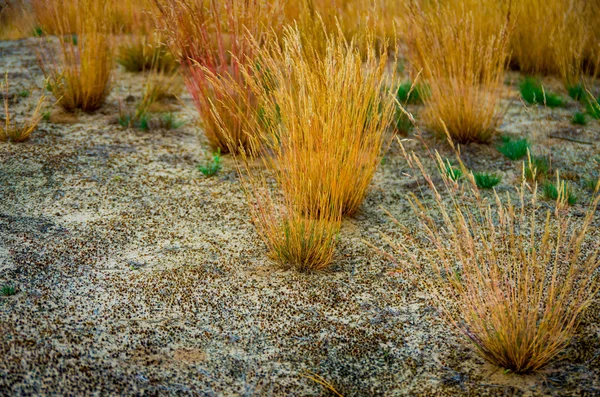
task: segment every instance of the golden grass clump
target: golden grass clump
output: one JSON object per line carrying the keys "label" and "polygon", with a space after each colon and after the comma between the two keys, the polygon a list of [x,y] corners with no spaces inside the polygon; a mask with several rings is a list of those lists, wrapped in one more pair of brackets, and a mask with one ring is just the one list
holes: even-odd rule
{"label": "golden grass clump", "polygon": [[511,48],[514,62],[524,74],[552,74],[560,76],[567,87],[578,83],[582,73],[593,72],[593,64],[597,62],[599,36],[594,34],[597,30],[599,11],[600,6],[593,1],[579,0],[522,0],[514,2],[516,20],[515,27],[511,40]]}
{"label": "golden grass clump", "polygon": [[4,115],[1,117],[2,121],[2,125],[0,125],[0,141],[21,142],[26,141],[35,130],[42,119],[42,107],[45,101],[45,97],[43,94],[37,102],[36,106],[32,109],[28,109],[30,115],[26,121],[19,123],[15,122],[14,118],[9,109],[9,83],[8,76],[6,75],[1,85],[0,91],[2,91],[4,98],[4,107],[3,105]]}
{"label": "golden grass clump", "polygon": [[501,8],[490,6],[492,11],[475,11],[478,7],[468,7],[467,3],[457,6],[450,3],[436,7],[421,8],[416,6],[411,8],[407,55],[416,75],[421,71],[430,92],[424,99],[426,107],[423,117],[428,126],[439,135],[444,136],[447,131],[453,140],[462,143],[490,141],[502,119],[504,112],[499,106],[502,96],[504,73],[508,59],[508,47],[510,12],[505,10],[504,19],[498,17],[503,12]]}
{"label": "golden grass clump", "polygon": [[16,40],[21,39],[30,35],[35,31],[31,20],[27,15],[27,11],[24,9],[19,1],[6,1],[0,4],[0,40]]}
{"label": "golden grass clump", "polygon": [[155,34],[145,35],[137,35],[137,34],[123,39],[123,42],[118,47],[116,51],[116,58],[117,62],[124,67],[126,71],[133,72],[140,72],[156,70],[168,73],[175,71],[178,66],[178,62],[161,40],[160,35]]}
{"label": "golden grass clump", "polygon": [[59,11],[66,3],[53,0],[38,0],[39,3],[44,2],[46,7],[40,9],[49,10],[50,16],[45,15],[57,32],[57,43],[51,37],[46,40],[39,54],[39,63],[48,81],[48,87],[60,105],[66,110],[72,112],[78,109],[89,112],[96,110],[101,107],[110,92],[113,69],[113,54],[109,34],[110,7],[105,3],[92,0],[72,0],[79,8],[75,21],[71,21],[67,14],[63,14]]}
{"label": "golden grass clump", "polygon": [[296,1],[285,2],[284,11],[287,21],[291,24],[302,20],[307,16],[312,17],[320,29],[321,25],[321,18],[327,32],[331,34],[337,34],[340,29],[347,40],[355,42],[363,54],[369,51],[369,46],[375,46],[377,51],[391,49],[395,42],[398,26],[401,22],[403,2],[391,0],[300,0]]}
{"label": "golden grass clump", "polygon": [[178,65],[177,59],[169,50],[160,33],[156,29],[154,21],[157,17],[157,10],[151,0],[129,0],[121,1],[113,0],[113,24],[119,27],[116,33],[128,33],[119,37],[119,44],[116,49],[116,59],[128,72],[141,72],[153,69],[159,71],[169,73],[174,71]]}
{"label": "golden grass clump", "polygon": [[278,8],[273,2],[262,0],[228,0],[224,1],[210,0],[155,0],[159,13],[157,20],[161,25],[171,49],[179,59],[186,86],[192,97],[205,135],[214,150],[220,149],[221,153],[237,152],[241,149],[250,150],[250,136],[246,125],[257,113],[256,101],[252,100],[253,93],[249,90],[244,71],[246,59],[254,59],[254,47],[250,45],[249,37],[260,41],[266,28],[279,25]]}
{"label": "golden grass clump", "polygon": [[365,196],[374,173],[380,163],[386,140],[386,131],[391,122],[395,109],[391,93],[386,90],[388,81],[386,73],[387,57],[382,53],[378,58],[372,49],[364,62],[358,49],[339,35],[325,36],[327,45],[325,56],[321,58],[318,50],[305,43],[299,30],[288,27],[284,31],[280,44],[274,39],[261,49],[257,48],[259,62],[247,74],[248,79],[257,76],[250,85],[260,105],[259,118],[253,125],[265,166],[274,176],[279,194],[269,193],[269,185],[265,178],[250,176],[245,178],[252,204],[252,213],[258,230],[273,256],[284,263],[293,265],[299,269],[317,270],[328,266],[334,251],[336,237],[342,215],[356,212]]}
{"label": "golden grass clump", "polygon": [[[441,308],[446,320],[460,331],[467,341],[489,362],[515,373],[529,373],[543,368],[566,347],[578,326],[580,315],[597,295],[600,286],[598,272],[600,268],[598,244],[591,235],[591,226],[600,196],[595,198],[582,221],[574,221],[569,216],[562,196],[557,199],[556,210],[540,211],[537,201],[537,186],[533,186],[529,195],[525,179],[516,198],[507,193],[505,200],[495,193],[490,200],[481,195],[472,176],[461,163],[463,174],[468,175],[468,182],[461,186],[442,172],[443,186],[436,186],[426,168],[416,155],[410,153],[407,158],[412,169],[426,180],[436,203],[429,205],[413,195],[410,201],[420,221],[420,232],[406,233],[406,240],[400,243],[390,242],[408,263],[421,263],[428,279],[427,286]],[[418,240],[432,243],[427,255],[419,258],[412,254],[411,247]],[[443,160],[436,154],[437,167],[443,166]]]}

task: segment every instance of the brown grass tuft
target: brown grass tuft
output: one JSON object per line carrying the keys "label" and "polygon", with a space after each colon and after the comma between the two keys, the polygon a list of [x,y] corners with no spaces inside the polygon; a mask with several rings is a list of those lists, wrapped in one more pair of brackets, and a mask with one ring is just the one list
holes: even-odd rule
{"label": "brown grass tuft", "polygon": [[477,7],[459,6],[449,4],[426,8],[412,7],[411,12],[408,45],[408,57],[416,71],[421,71],[431,92],[424,100],[426,107],[424,118],[428,126],[439,135],[444,136],[447,130],[452,139],[460,143],[479,142],[487,142],[492,138],[503,117],[503,111],[499,106],[502,94],[504,73],[508,58],[508,44],[510,13],[506,11],[503,19],[497,17],[501,15],[501,9],[491,7],[497,13],[476,11]]}
{"label": "brown grass tuft", "polygon": [[278,195],[270,193],[265,179],[249,175],[245,179],[257,228],[274,256],[301,269],[320,269],[328,266],[332,256],[342,214],[354,214],[363,200],[374,173],[380,163],[387,129],[394,114],[394,103],[390,99],[392,94],[386,91],[386,56],[377,57],[374,51],[370,51],[364,64],[359,50],[338,35],[325,36],[327,45],[324,58],[320,58],[319,49],[304,41],[298,29],[286,28],[280,44],[273,40],[263,49],[257,48],[259,62],[247,76],[261,76],[252,81],[251,87],[261,106],[259,119],[253,126],[266,167],[273,174],[279,189]]}
{"label": "brown grass tuft", "polygon": [[[262,0],[227,0],[222,2],[215,0],[200,1],[192,0],[154,0],[161,14],[158,20],[173,52],[179,58],[186,85],[193,99],[204,132],[214,150],[220,149],[221,153],[237,152],[241,149],[250,150],[247,120],[252,120],[257,114],[256,102],[252,98],[243,70],[246,59],[254,59],[254,50],[248,39],[250,37],[260,41],[267,26],[278,26],[277,8],[273,2]],[[234,113],[228,109],[235,109]]]}
{"label": "brown grass tuft", "polygon": [[[92,0],[74,0],[79,11],[74,21],[70,19],[68,13],[63,14],[60,10],[67,4],[53,0],[38,0],[39,4],[44,3],[45,8],[40,8],[41,12],[48,12],[50,15],[43,14],[50,22],[57,33],[58,46],[53,39],[49,38],[45,41],[39,54],[39,63],[48,81],[48,87],[61,106],[66,110],[71,112],[79,109],[90,112],[99,109],[110,92],[113,67],[112,52],[109,35],[109,22],[110,7],[105,3]],[[54,52],[58,48],[58,55]]]}
{"label": "brown grass tuft", "polygon": [[561,76],[566,86],[578,84],[583,73],[592,72],[597,61],[598,49],[597,18],[600,14],[600,7],[595,1],[575,0],[522,0],[514,2],[516,20],[515,27],[511,40],[511,46],[514,62],[524,74],[552,74]]}
{"label": "brown grass tuft", "polygon": [[[413,153],[407,156],[411,168],[425,179],[434,198],[434,205],[429,205],[415,196],[409,199],[420,221],[420,232],[407,236],[406,241],[392,244],[409,262],[422,263],[428,276],[427,285],[441,308],[446,320],[460,331],[467,341],[489,362],[516,373],[526,373],[538,370],[545,366],[565,348],[576,330],[581,313],[596,296],[600,285],[598,277],[600,266],[598,259],[599,245],[590,235],[590,229],[600,197],[594,199],[583,221],[575,222],[568,215],[559,196],[555,211],[540,211],[537,201],[537,186],[533,186],[529,195],[525,179],[516,198],[508,194],[504,200],[495,193],[490,201],[481,195],[472,176],[461,163],[464,175],[468,175],[468,183],[461,186],[442,173],[443,185],[436,186],[422,162]],[[432,244],[426,257],[418,258],[411,254],[411,244],[424,238]],[[437,166],[442,166],[443,160],[436,154]]]}

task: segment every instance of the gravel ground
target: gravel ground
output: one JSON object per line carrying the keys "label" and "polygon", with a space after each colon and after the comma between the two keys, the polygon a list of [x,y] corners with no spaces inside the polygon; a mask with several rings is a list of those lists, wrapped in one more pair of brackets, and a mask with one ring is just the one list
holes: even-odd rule
{"label": "gravel ground", "polygon": [[[525,377],[506,374],[479,359],[443,322],[427,294],[416,287],[420,274],[394,271],[396,267],[365,244],[382,245],[380,235],[400,236],[383,209],[388,210],[403,223],[415,224],[404,195],[416,188],[396,144],[390,150],[359,213],[344,221],[335,264],[327,273],[303,274],[279,269],[265,257],[266,251],[249,218],[246,202],[230,157],[224,159],[224,169],[213,178],[204,178],[195,167],[208,156],[206,142],[198,137],[193,124],[190,98],[184,93],[177,115],[188,123],[177,131],[126,131],[115,122],[120,99],[140,96],[143,77],[118,70],[109,103],[97,114],[63,115],[57,108],[26,144],[0,144],[0,284],[14,284],[17,294],[0,299],[0,395],[295,395],[328,395],[325,389],[307,377],[307,370],[323,376],[344,396],[445,396],[472,395],[483,396],[600,395],[600,303],[592,305],[571,345],[546,371]],[[536,153],[552,155],[553,163],[575,182],[582,203],[588,199],[582,179],[598,172],[600,125],[597,120],[584,127],[572,127],[570,117],[579,105],[572,101],[565,109],[551,110],[526,106],[513,99],[501,129],[505,133],[529,136]],[[0,74],[8,73],[14,92],[42,82],[35,61],[35,39],[0,43]],[[498,171],[504,176],[499,190],[510,190],[519,182],[520,166],[503,158],[492,145],[473,145],[461,149],[466,163],[472,169]],[[20,115],[38,93],[10,105]],[[444,143],[431,140],[430,145],[450,155]],[[575,215],[585,212],[584,203],[573,207]],[[509,83],[520,76],[508,74]]]}

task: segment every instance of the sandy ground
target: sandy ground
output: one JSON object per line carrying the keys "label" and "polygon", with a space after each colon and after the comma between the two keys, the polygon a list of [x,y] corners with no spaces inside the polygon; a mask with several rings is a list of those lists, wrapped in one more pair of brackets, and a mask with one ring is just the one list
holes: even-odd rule
{"label": "sandy ground", "polygon": [[[14,284],[17,294],[0,300],[0,395],[295,395],[328,395],[324,388],[306,377],[306,370],[322,375],[345,396],[445,396],[472,395],[483,396],[600,395],[600,305],[596,303],[587,313],[572,344],[546,371],[525,378],[504,373],[479,359],[441,319],[426,293],[415,288],[418,274],[393,272],[395,266],[368,247],[365,241],[382,246],[380,234],[400,235],[382,208],[408,224],[415,222],[404,195],[415,187],[397,145],[391,148],[358,215],[344,221],[335,264],[328,272],[307,275],[279,269],[265,257],[266,251],[249,218],[246,202],[230,158],[225,157],[223,170],[214,178],[205,178],[195,167],[207,157],[206,141],[199,140],[189,111],[180,105],[178,115],[188,123],[176,131],[124,129],[115,123],[119,101],[130,95],[139,98],[143,77],[117,71],[113,93],[100,113],[67,117],[56,109],[26,144],[0,144],[0,284]],[[590,199],[582,180],[598,172],[600,127],[597,120],[583,128],[570,125],[570,116],[580,106],[572,102],[564,109],[527,108],[517,99],[511,105],[501,131],[530,137],[536,153],[551,154],[555,165],[573,178],[582,203]],[[35,40],[0,42],[0,74],[8,73],[14,93],[41,81],[35,62]],[[477,170],[499,171],[504,178],[499,190],[511,190],[519,180],[520,164],[504,159],[493,146],[473,145],[462,149],[466,164]],[[19,115],[40,94],[36,92],[10,106]],[[585,212],[584,203],[573,207],[575,215]],[[447,152],[445,144],[431,140],[431,145]],[[192,109],[188,95],[182,94],[183,104]],[[548,138],[552,135],[590,143]]]}

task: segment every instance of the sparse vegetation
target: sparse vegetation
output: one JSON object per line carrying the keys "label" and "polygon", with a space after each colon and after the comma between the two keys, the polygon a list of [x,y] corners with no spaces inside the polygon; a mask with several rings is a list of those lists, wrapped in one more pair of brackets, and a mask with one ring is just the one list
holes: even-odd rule
{"label": "sparse vegetation", "polygon": [[10,284],[3,284],[0,290],[2,296],[8,297],[16,294],[16,291],[14,286]]}
{"label": "sparse vegetation", "polygon": [[573,116],[572,119],[572,123],[576,125],[581,125],[583,126],[587,124],[587,120],[585,114],[580,112],[576,112]]}
{"label": "sparse vegetation", "polygon": [[529,104],[540,104],[551,108],[563,106],[563,99],[558,95],[551,92],[547,92],[542,85],[540,81],[532,77],[526,77],[519,86],[522,98]]}
{"label": "sparse vegetation", "polygon": [[532,156],[530,155],[527,160],[528,160],[525,165],[525,176],[526,180],[531,181],[539,181],[544,179],[550,174],[551,170],[551,162],[549,156],[542,156],[538,155]]}
{"label": "sparse vegetation", "polygon": [[586,99],[586,102],[587,114],[591,117],[595,119],[600,119],[600,96],[597,100],[589,95],[588,95]]}
{"label": "sparse vegetation", "polygon": [[10,95],[8,75],[5,75],[4,79],[0,85],[0,92],[2,92],[4,98],[3,109],[4,113],[0,117],[0,141],[21,142],[26,141],[35,130],[42,119],[42,110],[45,100],[45,96],[42,94],[34,107],[29,107],[27,119],[19,122],[15,121],[15,116],[11,112],[9,108],[9,99]]}
{"label": "sparse vegetation", "polygon": [[529,141],[526,138],[514,139],[503,135],[502,140],[502,145],[498,146],[498,151],[511,160],[518,160],[526,156],[530,147]]}
{"label": "sparse vegetation", "polygon": [[560,204],[567,204],[571,206],[577,203],[577,197],[574,192],[569,182],[559,180],[555,183],[548,181],[544,183],[542,193],[544,198],[548,200],[553,200]]}
{"label": "sparse vegetation", "polygon": [[[600,158],[598,143],[600,108],[600,0],[0,0],[0,39],[25,38],[16,42],[0,42],[0,63],[8,73],[0,90],[0,142],[0,167],[0,349],[3,353],[0,388],[15,394],[128,394],[361,395],[586,395],[600,389],[600,355],[596,355],[600,289],[599,233]],[[380,259],[363,245],[370,241],[398,253]],[[382,209],[398,217],[399,230],[391,232]],[[456,345],[457,340],[473,350],[472,355]],[[560,367],[541,371],[558,358]],[[490,371],[481,358],[500,369]]]}
{"label": "sparse vegetation", "polygon": [[198,169],[203,175],[208,177],[213,176],[219,171],[220,171],[222,167],[220,150],[218,149],[213,154],[211,159],[207,161],[205,165],[198,165]]}

